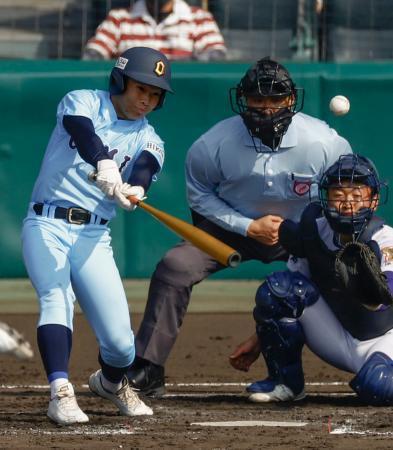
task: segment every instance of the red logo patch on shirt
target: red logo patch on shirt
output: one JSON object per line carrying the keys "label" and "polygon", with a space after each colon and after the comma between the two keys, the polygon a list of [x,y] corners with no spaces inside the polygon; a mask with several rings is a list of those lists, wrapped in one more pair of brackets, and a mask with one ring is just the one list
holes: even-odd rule
{"label": "red logo patch on shirt", "polygon": [[310,191],[311,182],[309,181],[297,181],[295,180],[294,182],[293,189],[296,194],[300,196],[302,196],[306,194]]}

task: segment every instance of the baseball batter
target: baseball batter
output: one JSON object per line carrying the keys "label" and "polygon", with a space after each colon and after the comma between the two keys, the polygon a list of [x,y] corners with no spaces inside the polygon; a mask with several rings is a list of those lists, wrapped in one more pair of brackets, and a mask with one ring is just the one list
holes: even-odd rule
{"label": "baseball batter", "polygon": [[[68,367],[72,341],[74,303],[77,299],[98,340],[100,369],[90,376],[89,385],[92,392],[113,402],[125,416],[152,415],[152,410],[142,402],[130,388],[125,375],[135,356],[134,341],[127,302],[121,279],[113,256],[108,222],[115,216],[116,205],[130,211],[136,208],[127,197],[142,198],[162,166],[164,158],[164,144],[144,116],[163,105],[166,92],[170,90],[170,67],[165,55],[146,47],[136,47],[123,53],[118,59],[110,75],[109,91],[78,90],[66,94],[59,104],[57,111],[57,123],[50,139],[38,178],[35,184],[23,230],[23,252],[26,268],[39,298],[40,310],[37,333],[38,345],[51,389],[48,415],[54,422],[64,425],[87,422],[89,418],[78,406],[68,372]],[[97,172],[96,183],[89,181],[89,173]]]}
{"label": "baseball batter", "polygon": [[349,384],[363,402],[376,405],[393,405],[393,257],[393,229],[373,214],[381,200],[381,184],[375,167],[369,159],[356,154],[343,155],[326,173],[319,184],[319,202],[311,203],[305,210],[299,224],[286,220],[280,228],[280,240],[292,255],[288,262],[288,271],[274,273],[258,288],[254,313],[258,332],[238,348],[231,357],[231,363],[236,368],[246,371],[261,351],[266,362],[269,375],[267,379],[253,383],[247,389],[253,402],[264,402],[298,400],[305,397],[301,352],[304,342],[316,354],[331,365],[356,375]]}
{"label": "baseball batter", "polygon": [[[281,222],[286,218],[297,220],[311,197],[316,198],[316,183],[327,168],[342,154],[351,152],[350,145],[324,122],[299,112],[303,104],[303,90],[296,86],[285,67],[265,57],[254,64],[231,92],[232,106],[236,115],[218,123],[200,137],[189,149],[186,161],[186,175],[188,202],[192,211],[194,224],[236,249],[242,256],[243,261],[258,260],[264,263],[280,260],[287,261],[288,253],[278,244],[278,230]],[[187,242],[182,242],[168,252],[158,264],[151,281],[147,306],[136,340],[137,357],[129,373],[129,379],[134,387],[150,395],[159,396],[164,393],[164,365],[175,342],[189,303],[192,287],[210,275],[225,268],[219,262]]]}

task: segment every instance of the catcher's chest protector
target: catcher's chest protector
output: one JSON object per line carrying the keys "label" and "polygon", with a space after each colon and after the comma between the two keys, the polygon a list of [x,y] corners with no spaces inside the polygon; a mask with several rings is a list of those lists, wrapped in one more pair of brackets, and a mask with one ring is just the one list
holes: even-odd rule
{"label": "catcher's chest protector", "polygon": [[[318,287],[321,294],[345,329],[354,337],[360,340],[366,340],[380,336],[384,334],[393,327],[393,308],[390,307],[383,311],[371,311],[360,304],[357,300],[352,298],[342,287],[335,269],[335,260],[337,251],[330,251],[319,235],[316,220],[321,215],[321,206],[317,203],[312,203],[303,211],[299,229],[303,243],[304,252],[309,264],[312,279]],[[368,242],[374,234],[384,223],[382,219],[374,217],[359,238],[359,242]]]}

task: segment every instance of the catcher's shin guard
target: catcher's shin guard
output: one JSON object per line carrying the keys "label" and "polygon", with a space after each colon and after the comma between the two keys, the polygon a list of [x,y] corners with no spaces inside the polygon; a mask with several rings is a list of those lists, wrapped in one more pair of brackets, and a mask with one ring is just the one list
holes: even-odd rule
{"label": "catcher's shin guard", "polygon": [[362,401],[370,405],[381,406],[393,405],[393,363],[392,359],[382,352],[375,352],[369,357],[355,377],[350,382],[350,386],[357,394]]}
{"label": "catcher's shin guard", "polygon": [[284,271],[286,272],[277,272],[267,277],[266,281],[259,288],[256,295],[256,305],[254,309],[254,318],[256,322],[256,329],[260,344],[261,352],[266,362],[270,379],[279,384],[283,384],[291,389],[296,396],[304,389],[304,376],[302,367],[301,356],[304,340],[303,330],[297,319],[302,313],[305,307],[315,303],[320,295],[317,289],[305,276],[295,272]]}
{"label": "catcher's shin guard", "polygon": [[304,388],[304,377],[301,358],[302,349],[304,344],[304,338],[303,331],[299,322],[293,319],[272,320],[272,319],[264,324],[258,324],[256,329],[260,344],[261,352],[265,360],[268,371],[268,378],[276,384],[282,384],[290,388],[295,395],[299,394]]}

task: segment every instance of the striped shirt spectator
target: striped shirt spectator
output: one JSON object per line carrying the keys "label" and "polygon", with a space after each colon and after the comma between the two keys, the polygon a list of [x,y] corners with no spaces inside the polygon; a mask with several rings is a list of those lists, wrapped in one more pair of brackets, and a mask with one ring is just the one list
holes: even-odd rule
{"label": "striped shirt spectator", "polygon": [[129,9],[114,9],[110,11],[107,17],[97,28],[95,36],[88,41],[84,52],[83,59],[113,59],[129,48],[137,46],[150,47],[164,53],[170,60],[216,60],[225,58],[226,50],[223,38],[211,13],[200,8],[189,6],[184,0],[169,0],[166,4],[170,3],[172,7],[168,13],[159,14],[157,22],[149,10],[149,5],[151,10],[151,0],[139,0]]}

